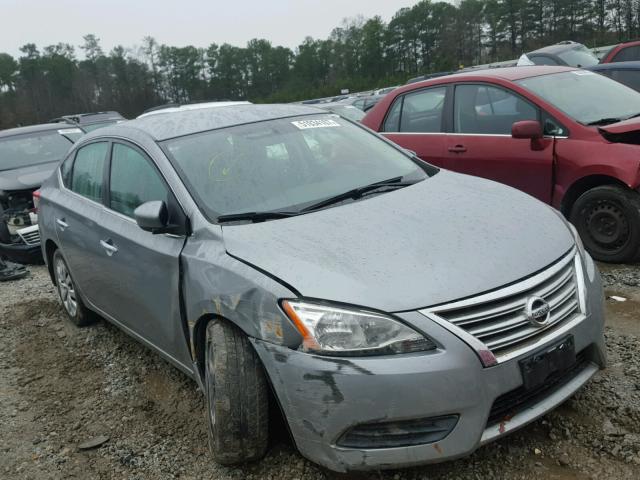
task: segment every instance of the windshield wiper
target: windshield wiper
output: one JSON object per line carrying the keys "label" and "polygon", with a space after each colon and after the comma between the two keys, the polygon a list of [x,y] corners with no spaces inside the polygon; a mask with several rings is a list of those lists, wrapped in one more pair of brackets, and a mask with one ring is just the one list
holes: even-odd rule
{"label": "windshield wiper", "polygon": [[612,117],[605,117],[607,118],[603,118],[590,122],[586,123],[587,126],[604,125],[616,123],[621,121],[624,119]]}
{"label": "windshield wiper", "polygon": [[356,188],[323,200],[302,209],[300,212],[307,212],[320,209],[349,199],[356,199],[360,198],[369,192],[383,188],[399,188],[415,184],[415,181],[408,182],[403,180],[401,176],[377,182],[361,187]]}
{"label": "windshield wiper", "polygon": [[228,214],[220,215],[217,219],[217,223],[224,223],[228,222],[248,220],[253,222],[257,222],[274,219],[278,219],[290,217],[298,215],[298,212],[274,211],[265,211],[263,212],[247,212]]}

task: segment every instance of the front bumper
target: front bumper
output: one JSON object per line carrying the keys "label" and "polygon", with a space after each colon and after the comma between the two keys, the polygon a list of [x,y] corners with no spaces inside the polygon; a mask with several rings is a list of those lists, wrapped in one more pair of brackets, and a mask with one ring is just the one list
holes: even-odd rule
{"label": "front bumper", "polygon": [[43,262],[41,247],[39,243],[31,245],[21,244],[8,244],[0,243],[0,256],[8,258],[9,260],[17,263],[30,264],[42,264]]}
{"label": "front bumper", "polygon": [[[488,368],[483,367],[476,353],[465,343],[445,328],[417,312],[404,313],[398,316],[427,333],[441,348],[424,354],[363,358],[334,358],[307,354],[258,340],[253,343],[266,369],[298,449],[305,457],[332,470],[343,471],[406,467],[449,460],[468,455],[480,446],[524,426],[562,403],[589,380],[597,370],[605,366],[603,297],[599,274],[592,262],[585,267],[587,314],[584,320],[573,326],[568,333],[574,337],[576,352],[582,352],[585,363],[575,374],[526,405],[506,420],[488,424],[488,419],[495,401],[509,392],[516,391],[522,384],[519,361],[524,355]],[[418,445],[387,448],[345,448],[337,445],[345,432],[357,425],[447,416],[459,415],[456,426],[440,441]]]}

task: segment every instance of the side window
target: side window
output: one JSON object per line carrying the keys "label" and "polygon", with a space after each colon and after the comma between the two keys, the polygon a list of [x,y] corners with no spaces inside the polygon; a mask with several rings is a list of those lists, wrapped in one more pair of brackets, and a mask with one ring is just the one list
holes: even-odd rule
{"label": "side window", "polygon": [[105,164],[108,147],[108,142],[99,142],[87,145],[79,149],[76,154],[72,169],[70,189],[75,192],[87,198],[102,203],[102,192]]}
{"label": "side window", "polygon": [[538,110],[527,101],[512,93],[500,88],[484,85],[458,85],[455,90],[454,109],[454,131],[458,133],[479,134],[499,134],[510,135],[513,123],[524,120],[538,120]]}
{"label": "side window", "polygon": [[640,91],[640,71],[636,70],[613,70],[611,74],[611,78],[637,91]]}
{"label": "side window", "polygon": [[403,96],[399,96],[394,102],[391,108],[388,113],[383,126],[383,132],[398,132],[399,130],[400,113],[402,109]]}
{"label": "side window", "polygon": [[446,94],[446,87],[438,87],[407,94],[404,98],[400,123],[400,132],[415,132],[419,133],[442,132],[442,118]]}
{"label": "side window", "polygon": [[137,150],[123,144],[114,143],[111,162],[110,185],[110,209],[133,218],[133,211],[140,205],[148,201],[159,200],[168,202],[168,191],[159,174],[149,160]]}
{"label": "side window", "polygon": [[640,60],[640,45],[635,45],[637,46],[632,46],[624,48],[615,55],[611,61],[611,63],[616,62],[633,61]]}

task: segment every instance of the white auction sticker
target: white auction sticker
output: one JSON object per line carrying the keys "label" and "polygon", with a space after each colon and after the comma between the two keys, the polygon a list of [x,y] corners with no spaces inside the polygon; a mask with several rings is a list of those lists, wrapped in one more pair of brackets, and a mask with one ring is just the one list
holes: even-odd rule
{"label": "white auction sticker", "polygon": [[59,128],[58,133],[62,135],[71,134],[75,134],[77,133],[82,134],[83,132],[81,129],[77,128],[68,128],[64,129],[60,129]]}
{"label": "white auction sticker", "polygon": [[308,120],[296,121],[290,122],[299,129],[323,128],[334,127],[340,127],[341,125],[337,122],[333,120],[323,119],[316,119],[312,120]]}

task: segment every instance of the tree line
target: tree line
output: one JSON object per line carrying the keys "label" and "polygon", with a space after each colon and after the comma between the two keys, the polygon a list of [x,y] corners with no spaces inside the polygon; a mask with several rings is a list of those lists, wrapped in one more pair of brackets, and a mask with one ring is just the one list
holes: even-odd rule
{"label": "tree line", "polygon": [[590,46],[601,46],[640,36],[640,0],[463,0],[452,3],[424,0],[411,7],[399,9],[388,23],[379,17],[346,19],[325,39],[307,38],[295,49],[272,45],[267,39],[252,39],[243,47],[214,43],[205,48],[192,46],[180,47],[158,44],[154,38],[145,37],[138,48],[116,47],[105,54],[96,35],[85,35],[79,49],[64,42],[40,48],[32,43],[22,46],[18,58],[0,52],[0,128],[39,123],[64,114],[115,109],[127,117],[134,117],[146,108],[165,103],[243,99],[259,102],[284,102],[337,94],[343,87],[355,91],[403,83],[410,77],[425,73],[454,70],[466,66],[515,58],[520,54],[561,40],[574,40]]}

